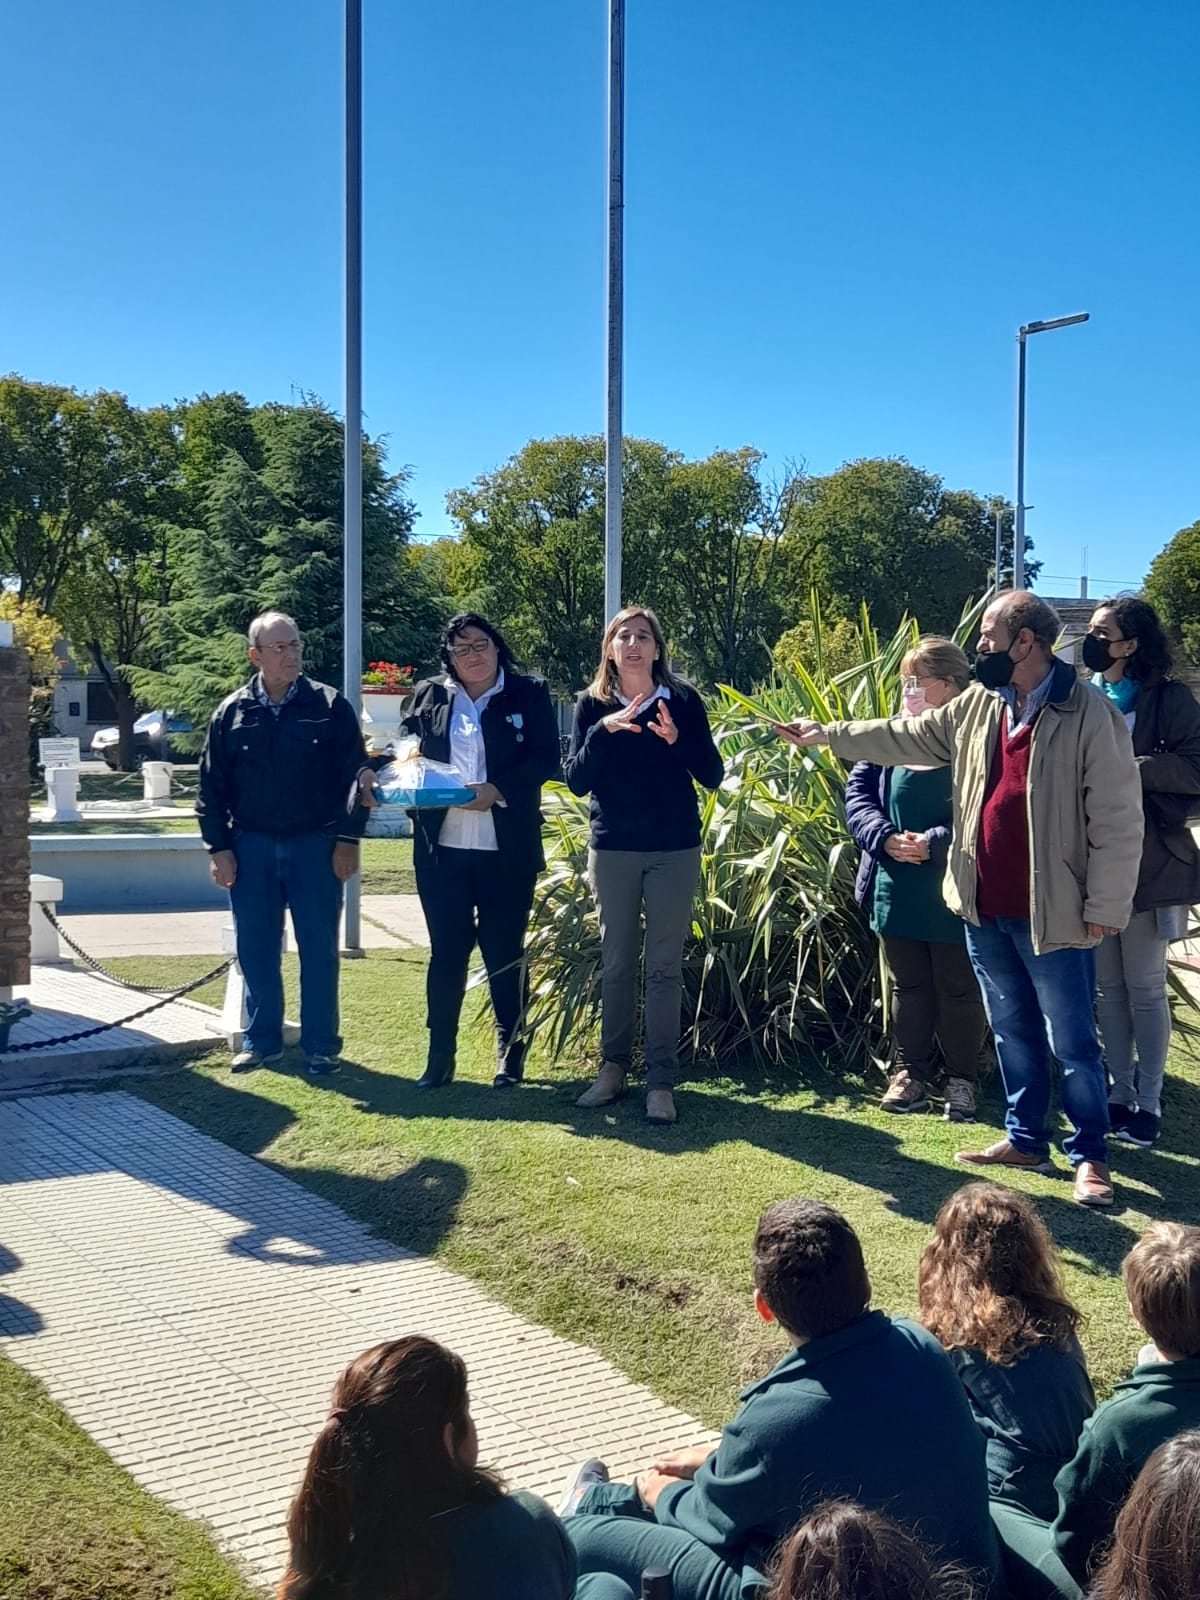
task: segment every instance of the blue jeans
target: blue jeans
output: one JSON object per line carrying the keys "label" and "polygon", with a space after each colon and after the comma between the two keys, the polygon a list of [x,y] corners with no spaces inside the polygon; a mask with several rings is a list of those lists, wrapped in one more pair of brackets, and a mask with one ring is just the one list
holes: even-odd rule
{"label": "blue jeans", "polygon": [[1062,1106],[1075,1131],[1063,1144],[1072,1166],[1084,1161],[1105,1162],[1108,1126],[1107,1083],[1094,1017],[1094,954],[1091,950],[1071,949],[1035,954],[1027,920],[1002,918],[966,928],[967,945],[993,1033],[1007,1104],[1005,1124],[1009,1139],[1016,1150],[1045,1160],[1050,1151],[1049,1118],[1053,1058],[1059,1062]]}
{"label": "blue jeans", "polygon": [[285,909],[290,909],[300,958],[302,1047],[307,1054],[336,1055],[340,1050],[338,999],[338,939],[343,887],[332,870],[333,837],[323,832],[281,837],[235,829],[232,842],[238,870],[230,895],[235,925],[237,957],[246,984],[248,1020],[243,1043],[264,1056],[281,1050],[284,1009],[281,956]]}

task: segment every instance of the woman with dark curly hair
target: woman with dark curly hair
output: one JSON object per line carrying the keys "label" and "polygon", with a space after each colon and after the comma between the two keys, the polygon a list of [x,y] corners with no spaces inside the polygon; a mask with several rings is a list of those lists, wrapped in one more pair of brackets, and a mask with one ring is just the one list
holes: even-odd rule
{"label": "woman with dark curly hair", "polygon": [[1194,1430],[1179,1434],[1158,1447],[1144,1465],[1117,1520],[1113,1542],[1091,1590],[1091,1600],[1194,1600],[1200,1593],[1200,1431]]}
{"label": "woman with dark curly hair", "polygon": [[575,1592],[576,1559],[561,1523],[540,1499],[525,1493],[506,1494],[497,1476],[478,1465],[478,1438],[469,1409],[466,1368],[458,1356],[428,1338],[410,1336],[379,1344],[355,1359],[336,1382],[330,1414],[312,1447],[301,1487],[288,1514],[289,1560],[277,1600],[568,1600]]}
{"label": "woman with dark curly hair", "polygon": [[1016,1506],[1041,1519],[1053,1519],[1057,1506],[1053,1480],[1060,1467],[1073,1457],[1084,1422],[1095,1408],[1095,1398],[1077,1335],[1081,1315],[1066,1297],[1052,1239],[1030,1199],[999,1185],[981,1181],[963,1186],[943,1203],[919,1266],[920,1319],[946,1349],[956,1367],[985,1440],[990,1499]]}
{"label": "woman with dark curly hair", "polygon": [[818,1506],[780,1543],[770,1584],[763,1600],[971,1600],[977,1590],[962,1568],[951,1566],[934,1567],[921,1545],[899,1522],[848,1500],[830,1500]]}
{"label": "woman with dark curly hair", "polygon": [[1102,600],[1093,615],[1081,648],[1082,661],[1094,674],[1095,687],[1108,697],[1130,726],[1142,784],[1145,833],[1140,874],[1130,922],[1121,932],[1107,936],[1096,950],[1097,1015],[1111,1085],[1109,1111],[1113,1137],[1145,1148],[1159,1138],[1162,1111],[1161,1094],[1170,1037],[1170,1014],[1166,991],[1167,945],[1186,933],[1187,908],[1200,900],[1200,852],[1186,824],[1200,794],[1200,707],[1186,685],[1171,676],[1172,658],[1164,629],[1152,605],[1134,596]]}

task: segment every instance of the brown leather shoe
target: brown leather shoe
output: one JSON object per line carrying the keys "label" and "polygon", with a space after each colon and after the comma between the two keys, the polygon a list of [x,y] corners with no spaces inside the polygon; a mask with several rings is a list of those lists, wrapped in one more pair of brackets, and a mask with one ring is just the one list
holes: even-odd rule
{"label": "brown leather shoe", "polygon": [[583,1108],[595,1108],[608,1105],[616,1101],[624,1093],[626,1073],[619,1065],[606,1061],[602,1066],[593,1084],[578,1097],[576,1105]]}
{"label": "brown leather shoe", "polygon": [[1114,1191],[1108,1167],[1103,1163],[1084,1161],[1076,1165],[1073,1196],[1076,1202],[1084,1206],[1094,1208],[1112,1206],[1114,1199]]}
{"label": "brown leather shoe", "polygon": [[990,1167],[999,1166],[1047,1174],[1054,1172],[1053,1163],[1047,1158],[1040,1158],[1017,1150],[1008,1139],[1004,1139],[981,1151],[957,1151],[953,1159],[958,1163],[974,1167]]}

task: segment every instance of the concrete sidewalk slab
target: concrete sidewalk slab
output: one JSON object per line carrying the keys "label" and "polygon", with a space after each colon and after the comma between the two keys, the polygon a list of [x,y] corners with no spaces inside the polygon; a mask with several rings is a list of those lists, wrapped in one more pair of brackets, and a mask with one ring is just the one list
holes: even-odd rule
{"label": "concrete sidewalk slab", "polygon": [[[219,956],[222,950],[222,929],[231,922],[229,910],[168,911],[154,909],[70,914],[60,909],[59,920],[69,936],[90,954],[102,961],[118,956],[207,955]],[[361,942],[364,949],[424,948],[428,946],[428,935],[417,895],[370,895],[362,897]],[[295,937],[288,918],[288,946],[295,951]]]}
{"label": "concrete sidewalk slab", "polygon": [[631,1475],[664,1449],[716,1442],[709,1430],[630,1381],[592,1350],[567,1341],[501,1307],[465,1278],[376,1238],[365,1227],[279,1173],[124,1093],[14,1100],[0,1104],[0,1234],[9,1264],[0,1293],[0,1349],[44,1381],[53,1397],[142,1485],[188,1515],[208,1520],[222,1545],[262,1584],[277,1582],[287,1550],[283,1523],[312,1439],[325,1419],[332,1382],[343,1365],[368,1346],[403,1333],[424,1332],[457,1350],[468,1364],[482,1455],[513,1484],[553,1498],[573,1462],[600,1451],[618,1477]]}

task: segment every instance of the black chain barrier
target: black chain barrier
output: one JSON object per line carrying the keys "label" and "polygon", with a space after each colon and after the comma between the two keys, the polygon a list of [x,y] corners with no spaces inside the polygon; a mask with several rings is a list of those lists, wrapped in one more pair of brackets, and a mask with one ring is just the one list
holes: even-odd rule
{"label": "black chain barrier", "polygon": [[67,934],[49,907],[43,904],[42,911],[59,936],[87,967],[123,988],[158,997],[152,1003],[125,1017],[51,1039],[9,1045],[0,1056],[41,1050],[81,1041],[135,1022],[185,996],[224,975],[233,964],[232,956],[213,970],[172,991],[138,985],[107,971],[101,963],[86,952]]}
{"label": "black chain barrier", "polygon": [[[188,992],[198,984],[194,983],[179,989],[169,989],[159,986],[139,985],[110,971],[98,960],[90,955],[69,935],[48,905],[41,903],[42,914],[55,930],[62,942],[90,969],[98,973],[111,982],[134,992],[171,998]],[[200,982],[210,981],[224,974],[232,964],[232,956]]]}

